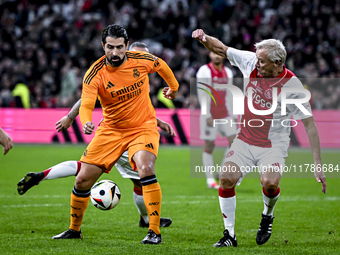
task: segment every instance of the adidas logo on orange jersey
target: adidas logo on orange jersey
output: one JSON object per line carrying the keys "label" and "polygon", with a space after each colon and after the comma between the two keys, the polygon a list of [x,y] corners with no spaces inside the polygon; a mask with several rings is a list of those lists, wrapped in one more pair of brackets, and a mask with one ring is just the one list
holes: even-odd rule
{"label": "adidas logo on orange jersey", "polygon": [[107,89],[111,88],[115,86],[112,82],[109,81],[109,82],[106,88]]}
{"label": "adidas logo on orange jersey", "polygon": [[154,149],[153,145],[151,144],[153,143],[150,143],[146,145],[144,146],[150,148]]}

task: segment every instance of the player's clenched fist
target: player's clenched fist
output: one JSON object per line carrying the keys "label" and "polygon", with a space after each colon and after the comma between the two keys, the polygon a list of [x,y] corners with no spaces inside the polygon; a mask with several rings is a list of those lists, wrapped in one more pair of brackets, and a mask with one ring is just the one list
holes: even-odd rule
{"label": "player's clenched fist", "polygon": [[83,133],[86,134],[92,134],[93,130],[94,130],[95,126],[93,122],[88,121],[84,124],[83,129]]}
{"label": "player's clenched fist", "polygon": [[192,34],[192,38],[195,39],[205,42],[206,40],[206,36],[203,30],[201,29],[197,29],[193,31]]}
{"label": "player's clenched fist", "polygon": [[164,89],[163,87],[162,93],[164,96],[166,98],[171,100],[176,98],[178,93],[178,90],[174,91],[172,91],[169,87],[165,87]]}

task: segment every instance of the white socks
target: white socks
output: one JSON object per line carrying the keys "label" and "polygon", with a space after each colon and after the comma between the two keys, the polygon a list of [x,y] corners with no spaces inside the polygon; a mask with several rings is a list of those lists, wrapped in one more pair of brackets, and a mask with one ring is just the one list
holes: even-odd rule
{"label": "white socks", "polygon": [[[219,188],[219,198],[220,208],[222,213],[225,229],[227,229],[230,235],[230,236],[234,237],[235,233],[234,226],[235,228],[235,219],[236,201],[235,188],[229,189],[225,189]],[[273,213],[275,206],[280,194],[280,187],[274,193],[268,194],[263,188],[263,194],[264,208],[263,215],[269,215],[273,216]]]}
{"label": "white socks", "polygon": [[274,193],[270,194],[268,194],[263,188],[263,195],[264,207],[263,214],[265,215],[269,215],[273,216],[273,212],[275,207],[275,205],[280,195],[280,188],[278,188]]}
{"label": "white socks", "polygon": [[234,237],[235,233],[234,229],[235,225],[235,219],[236,201],[235,190],[234,188],[225,190],[221,188],[219,188],[219,198],[220,208],[222,213],[225,229],[227,229],[231,237]]}
{"label": "white socks", "polygon": [[81,163],[77,161],[65,161],[50,168],[44,171],[45,177],[41,180],[47,180],[54,179],[71,176],[76,176],[80,168]]}
{"label": "white socks", "polygon": [[134,202],[136,206],[139,213],[143,219],[145,223],[149,223],[149,219],[147,211],[145,205],[142,193],[142,190],[141,190],[134,188],[133,196]]}

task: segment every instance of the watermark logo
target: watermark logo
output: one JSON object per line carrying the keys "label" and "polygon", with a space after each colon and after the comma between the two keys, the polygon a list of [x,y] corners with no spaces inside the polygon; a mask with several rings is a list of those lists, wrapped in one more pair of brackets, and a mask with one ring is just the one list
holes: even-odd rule
{"label": "watermark logo", "polygon": [[217,104],[215,99],[213,95],[212,94],[213,92],[215,95],[218,99],[220,103],[221,106],[222,104],[222,103],[221,99],[218,94],[216,90],[211,86],[201,82],[197,82],[200,84],[207,87],[208,88],[212,91],[212,93],[211,93],[206,89],[198,87],[198,89],[205,91],[206,93],[210,95],[210,96],[214,102],[217,107]]}
{"label": "watermark logo", "polygon": [[[230,94],[231,92],[233,102],[232,104],[233,108],[232,115],[244,115],[244,100],[246,96],[247,100],[247,104],[250,111],[252,113],[260,116],[272,114],[276,110],[278,103],[278,95],[276,87],[266,90],[264,95],[267,99],[271,99],[272,103],[263,99],[252,87],[247,88],[246,95],[244,95],[240,88],[234,85],[230,84],[216,84],[215,87],[217,89],[227,89]],[[281,102],[281,115],[284,116],[287,114],[287,104],[294,104],[304,115],[309,116],[313,116],[303,105],[303,103],[308,103],[311,97],[311,93],[307,89],[303,88],[293,88],[289,87],[285,88],[283,87],[280,92]],[[207,115],[207,100],[206,96],[203,96],[201,104],[201,115]],[[212,91],[222,104],[220,97],[218,95],[216,90],[209,85],[201,82],[196,82],[207,87]],[[305,98],[289,98],[288,95],[293,93],[296,94],[303,94]],[[197,87],[206,92],[212,98],[216,105],[217,105],[216,101],[214,97],[208,90]],[[260,105],[263,109],[261,110],[255,109],[254,104]]]}

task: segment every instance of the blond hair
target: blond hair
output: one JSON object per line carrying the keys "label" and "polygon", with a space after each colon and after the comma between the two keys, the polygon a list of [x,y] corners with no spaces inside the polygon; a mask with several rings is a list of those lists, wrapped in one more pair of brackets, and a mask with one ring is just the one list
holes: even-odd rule
{"label": "blond hair", "polygon": [[255,44],[255,48],[256,50],[260,49],[264,49],[266,50],[268,55],[267,54],[268,59],[272,62],[274,62],[277,60],[279,60],[281,65],[283,65],[285,63],[287,54],[286,51],[285,47],[281,41],[276,39],[267,39],[260,42],[256,43]]}

